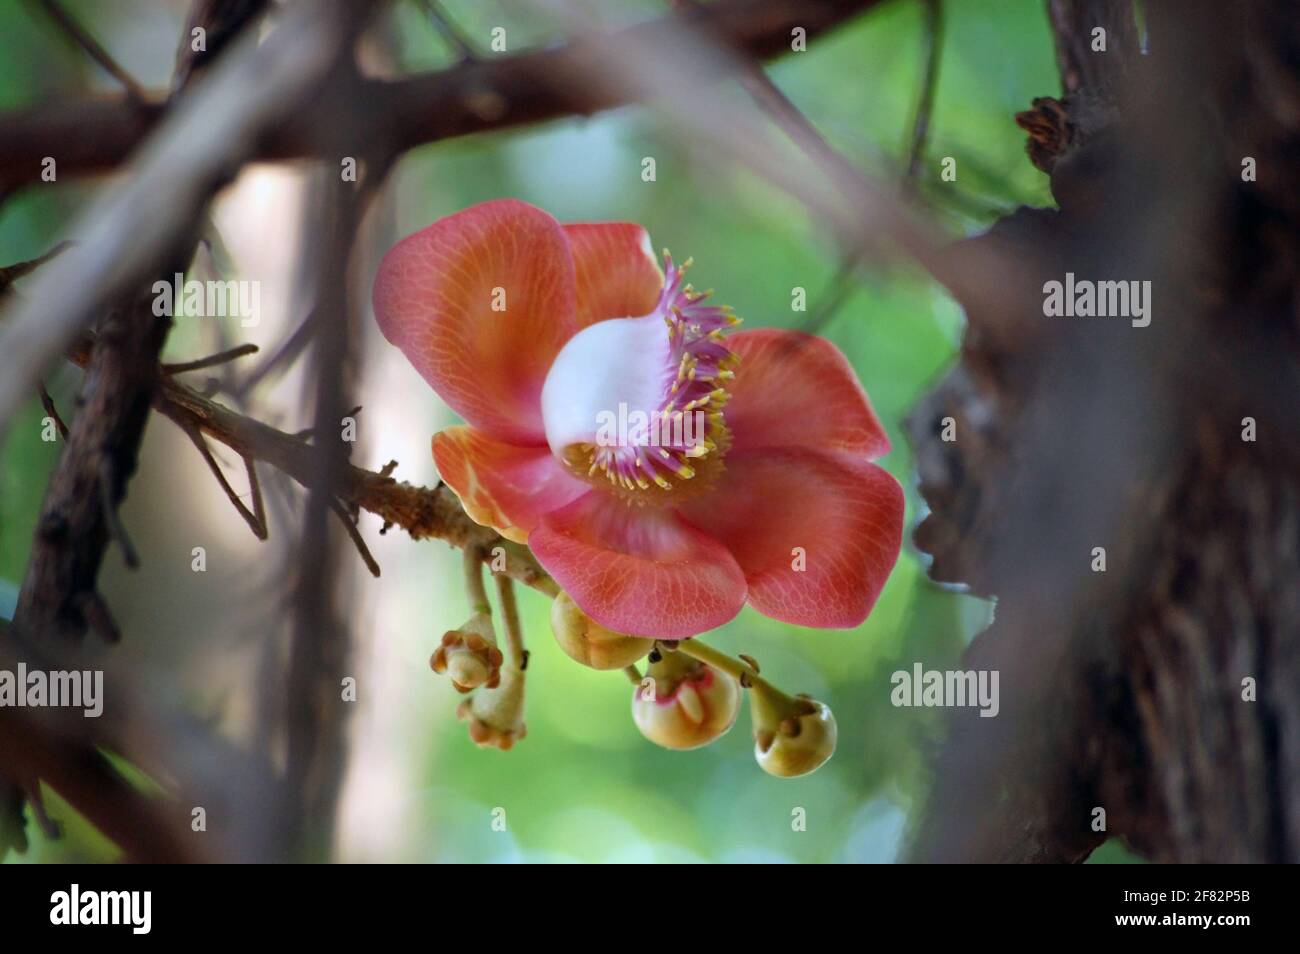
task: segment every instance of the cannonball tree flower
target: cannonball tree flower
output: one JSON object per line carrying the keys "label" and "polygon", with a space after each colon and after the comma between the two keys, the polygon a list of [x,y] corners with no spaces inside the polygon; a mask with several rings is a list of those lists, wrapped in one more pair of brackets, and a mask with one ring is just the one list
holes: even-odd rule
{"label": "cannonball tree flower", "polygon": [[[380,327],[430,385],[467,422],[433,436],[437,469],[473,519],[528,547],[583,612],[617,634],[674,638],[694,636],[730,621],[747,601],[769,617],[804,626],[848,629],[867,618],[896,560],[901,542],[903,498],[898,482],[871,461],[890,449],[886,435],[846,358],[824,338],[783,330],[732,331],[737,319],[684,284],[683,271],[667,255],[661,271],[643,227],[628,223],[561,224],[540,208],[505,198],[450,215],[397,243],[382,260],[372,299]],[[612,442],[607,428],[613,415],[631,421],[687,420],[688,428],[632,427]]]}

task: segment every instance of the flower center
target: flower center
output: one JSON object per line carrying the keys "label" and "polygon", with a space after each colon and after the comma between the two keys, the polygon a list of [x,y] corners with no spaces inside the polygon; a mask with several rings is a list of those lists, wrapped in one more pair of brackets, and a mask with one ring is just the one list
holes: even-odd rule
{"label": "flower center", "polygon": [[724,383],[732,377],[739,358],[724,345],[724,333],[740,322],[728,308],[705,304],[707,296],[682,283],[689,260],[679,269],[665,251],[665,285],[655,309],[647,316],[601,321],[580,331],[560,350],[543,386],[542,409],[547,439],[552,451],[575,476],[637,504],[672,505],[711,486],[723,470],[722,459],[731,443],[722,410],[728,396]]}

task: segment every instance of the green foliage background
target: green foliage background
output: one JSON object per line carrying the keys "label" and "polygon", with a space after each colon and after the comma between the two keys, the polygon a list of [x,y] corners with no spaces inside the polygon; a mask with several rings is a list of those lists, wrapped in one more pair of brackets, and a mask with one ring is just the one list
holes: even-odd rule
{"label": "green foliage background", "polygon": [[[371,644],[402,639],[402,656],[435,699],[434,716],[416,730],[425,743],[398,754],[415,761],[402,854],[411,860],[889,861],[899,855],[925,787],[925,756],[938,741],[939,712],[891,707],[889,675],[898,668],[955,666],[963,646],[991,617],[990,605],[926,583],[922,558],[908,545],[872,617],[856,632],[817,632],[779,624],[748,609],[712,637],[721,649],[755,655],[776,684],[824,699],[837,713],[842,741],[832,763],[809,778],[787,782],[767,777],[753,762],[746,715],[722,742],[693,753],[667,753],[642,740],[629,718],[629,687],[621,675],[591,672],[568,661],[549,636],[548,601],[530,592],[522,597],[531,649],[527,739],[508,754],[475,749],[451,714],[454,700],[422,665],[438,634],[461,621],[467,609],[456,584],[456,556],[444,546],[392,535],[379,559],[433,585],[400,590],[402,631],[370,633]],[[656,245],[695,259],[694,280],[734,307],[750,326],[798,327],[825,300],[840,257],[822,225],[789,198],[685,140],[665,110],[652,107],[627,109],[524,131],[433,145],[407,155],[393,177],[396,234],[404,235],[474,202],[515,195],[568,220],[626,219],[644,223]],[[1026,161],[1013,113],[1059,88],[1042,0],[1001,0],[995,3],[948,3],[940,76],[926,157],[924,190],[957,233],[976,231],[1019,203],[1050,204],[1045,179]],[[922,71],[923,28],[920,5],[893,2],[774,65],[770,74],[833,143],[855,162],[884,179],[899,178]],[[900,269],[864,275],[822,331],[849,355],[889,431],[895,449],[883,463],[908,490],[908,527],[921,511],[902,422],[917,398],[954,357],[963,321],[955,304],[919,274]],[[96,69],[20,4],[0,5],[0,109],[26,107],[43,96],[103,82]],[[58,448],[39,439],[41,407],[33,400],[0,450],[0,587],[20,581],[43,488]],[[184,4],[160,16],[156,2],[115,0],[68,5],[143,81],[161,85],[167,76]],[[0,209],[0,262],[30,259],[58,240],[93,184],[30,188]],[[249,686],[245,668],[219,693],[179,676],[196,664],[164,632],[171,607],[199,598],[185,592],[157,597],[131,599],[139,655],[165,680],[172,664],[195,705],[219,719],[224,699]],[[445,5],[469,35],[485,44],[492,26],[505,25],[512,50],[554,39],[543,21],[520,15],[521,3],[457,1]],[[390,34],[402,70],[437,68],[451,63],[450,53],[414,3],[397,4]],[[51,795],[51,812],[68,826],[68,837],[54,844],[38,838],[25,860],[112,859],[115,849]],[[137,540],[147,563],[189,552],[183,532],[170,520],[136,507]],[[609,2],[589,5],[604,22],[663,14],[660,2]],[[419,394],[412,405],[432,432],[454,418],[431,394]],[[166,460],[147,446],[136,494],[159,484]],[[65,370],[52,379],[56,394],[68,409],[79,375]],[[192,357],[203,349],[196,336],[178,327],[172,350]],[[254,630],[213,636],[235,654],[257,637]],[[427,453],[427,444],[413,448],[378,447],[373,453],[410,460]],[[958,181],[938,184],[939,160],[948,155],[958,161]],[[507,808],[508,832],[494,832],[487,822],[496,806]],[[808,289],[809,313],[791,312],[791,289]],[[640,181],[642,156],[657,160],[657,182]],[[389,383],[373,376],[361,382],[361,401]],[[791,830],[795,807],[806,809],[807,831]],[[199,484],[179,492],[215,496],[215,488]]]}

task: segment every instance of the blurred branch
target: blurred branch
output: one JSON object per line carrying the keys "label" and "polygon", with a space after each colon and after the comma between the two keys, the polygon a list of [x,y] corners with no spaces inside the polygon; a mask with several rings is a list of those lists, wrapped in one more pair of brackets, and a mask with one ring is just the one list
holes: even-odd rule
{"label": "blurred branch", "polygon": [[[592,113],[626,104],[632,97],[604,83],[590,82],[599,62],[647,48],[662,48],[676,34],[679,18],[675,16],[610,32],[581,36],[551,48],[465,63],[448,69],[390,81],[353,77],[322,87],[315,66],[286,62],[316,95],[301,102],[294,94],[302,88],[280,76],[250,75],[238,88],[278,94],[288,108],[271,122],[258,123],[260,134],[248,142],[235,134],[234,116],[225,138],[247,147],[250,161],[358,154],[363,143],[397,152],[452,137]],[[103,171],[118,167],[169,113],[157,96],[142,108],[121,97],[89,99],[64,98],[0,117],[0,189],[37,180],[44,156],[58,156],[61,176]],[[733,46],[764,59],[790,51],[792,29],[805,28],[809,40],[883,0],[717,0],[698,15]],[[692,65],[687,81],[703,84],[721,79],[735,68],[730,62],[703,60]],[[338,97],[355,95],[367,105],[366,114],[350,124],[337,124],[335,113]],[[269,52],[246,58],[245,68],[272,62]],[[299,23],[294,29],[313,37],[324,32],[321,28]],[[245,111],[250,117],[261,107],[251,101]]]}
{"label": "blurred branch", "polygon": [[[711,159],[730,158],[800,201],[851,258],[864,258],[869,252],[908,257],[960,299],[980,305],[995,314],[1010,292],[1042,294],[1026,284],[1024,263],[1009,260],[994,249],[980,246],[954,247],[929,217],[918,214],[895,189],[860,170],[833,150],[798,110],[787,109],[771,96],[769,84],[752,87],[765,97],[764,112],[781,109],[782,129],[795,143],[807,161],[802,163],[768,135],[764,125],[713,89],[695,81],[700,62],[725,75],[754,75],[754,52],[717,29],[714,21],[694,10],[680,16],[654,47],[593,50],[592,76],[615,97],[659,100],[672,115],[680,137],[700,149],[708,149]],[[581,9],[570,2],[570,25],[578,29],[583,18]]]}
{"label": "blurred branch", "polygon": [[[358,227],[375,182],[383,180],[386,169],[368,169],[365,183],[357,186],[344,182],[333,164],[325,164],[313,179],[312,200],[306,203],[302,227],[307,249],[303,258],[318,307],[315,312],[317,327],[303,388],[302,403],[313,410],[310,462],[312,475],[299,538],[284,556],[291,563],[285,575],[294,580],[292,616],[285,676],[286,801],[280,816],[295,860],[325,861],[330,857],[338,798],[346,764],[345,723],[350,708],[341,698],[341,683],[351,656],[351,634],[344,611],[347,584],[337,537],[329,532],[332,515],[340,516],[351,540],[376,576],[379,568],[336,498],[348,460],[348,444],[340,438],[343,417],[355,414],[346,400],[355,387],[354,372],[361,360],[351,260]],[[344,113],[355,115],[359,104],[344,104]],[[300,560],[302,553],[312,553],[312,560]]]}
{"label": "blurred branch", "polygon": [[[82,401],[46,495],[12,626],[19,641],[82,636],[88,628],[115,642],[119,630],[96,586],[108,539],[117,539],[130,567],[139,561],[116,512],[135,466],[145,424],[162,375],[158,360],[171,321],[156,314],[150,274],[183,272],[194,251],[201,210],[256,134],[256,125],[286,107],[275,99],[304,81],[294,70],[326,69],[346,53],[353,20],[348,5],[340,0],[324,10],[304,4],[297,7],[307,39],[294,34],[276,50],[284,59],[267,59],[255,45],[245,59],[255,60],[247,75],[232,63],[225,82],[208,83],[159,144],[141,160],[137,175],[93,208],[85,220],[86,238],[36,277],[0,332],[0,347],[15,370],[0,381],[0,422],[7,422],[27,381],[83,327],[106,312],[86,354]],[[77,753],[63,750],[52,740],[35,751],[43,760],[32,773],[22,770],[23,747],[9,744],[18,767],[0,778],[0,797],[10,805],[16,785],[32,792],[40,778],[61,779],[78,767]],[[101,823],[112,832],[119,820],[112,810],[130,810],[133,801],[120,795],[110,803]]]}
{"label": "blurred branch", "polygon": [[[216,60],[243,31],[259,19],[270,5],[269,0],[196,0],[178,46],[172,89],[178,91],[189,83],[193,74],[205,69]],[[195,41],[198,30],[203,40],[201,46]]]}
{"label": "blurred branch", "polygon": [[[32,806],[40,806],[40,781],[45,782],[136,862],[172,863],[194,859],[194,852],[184,842],[184,814],[171,799],[150,798],[136,789],[82,731],[87,725],[80,712],[49,708],[20,708],[11,706],[0,708],[0,761],[8,779],[16,779]],[[16,671],[20,662],[31,668],[55,669],[46,658],[36,656],[6,621],[0,618],[0,662],[7,671]],[[17,834],[19,847],[26,847],[20,830]],[[8,846],[0,842],[0,858]],[[21,822],[21,801],[16,808]]]}
{"label": "blurred branch", "polygon": [[[0,348],[11,369],[0,381],[0,428],[33,387],[35,378],[69,343],[78,332],[121,301],[135,298],[180,249],[192,250],[201,213],[214,193],[254,154],[268,130],[281,126],[309,98],[313,98],[330,73],[351,71],[351,42],[359,25],[354,20],[372,6],[356,0],[335,0],[327,4],[299,3],[292,6],[266,43],[259,46],[251,35],[214,67],[210,79],[177,98],[177,107],[135,162],[132,176],[94,202],[73,228],[79,241],[36,276],[0,331]],[[92,141],[96,131],[86,124],[66,130],[76,142]],[[69,154],[58,140],[44,142],[66,172]],[[0,159],[0,170],[11,167],[8,157]]]}
{"label": "blurred branch", "polygon": [[[856,178],[858,174],[853,164],[836,150],[802,111],[767,74],[759,60],[732,46],[731,51],[744,63],[738,80],[757,105],[811,161],[819,166],[829,178]],[[869,251],[868,244],[859,239],[849,239],[838,269],[819,307],[802,326],[802,330],[812,334],[823,326],[852,293],[854,277],[862,260]],[[678,11],[697,15],[706,8],[699,0],[669,0]],[[710,35],[711,42],[727,45],[727,39],[715,32]]]}

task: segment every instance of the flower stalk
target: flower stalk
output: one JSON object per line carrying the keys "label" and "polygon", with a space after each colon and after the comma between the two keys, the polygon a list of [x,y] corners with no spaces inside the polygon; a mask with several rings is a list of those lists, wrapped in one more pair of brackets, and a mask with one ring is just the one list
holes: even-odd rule
{"label": "flower stalk", "polygon": [[511,661],[521,671],[526,668],[528,655],[524,643],[513,580],[503,575],[496,575],[495,579],[498,592],[503,626]]}

